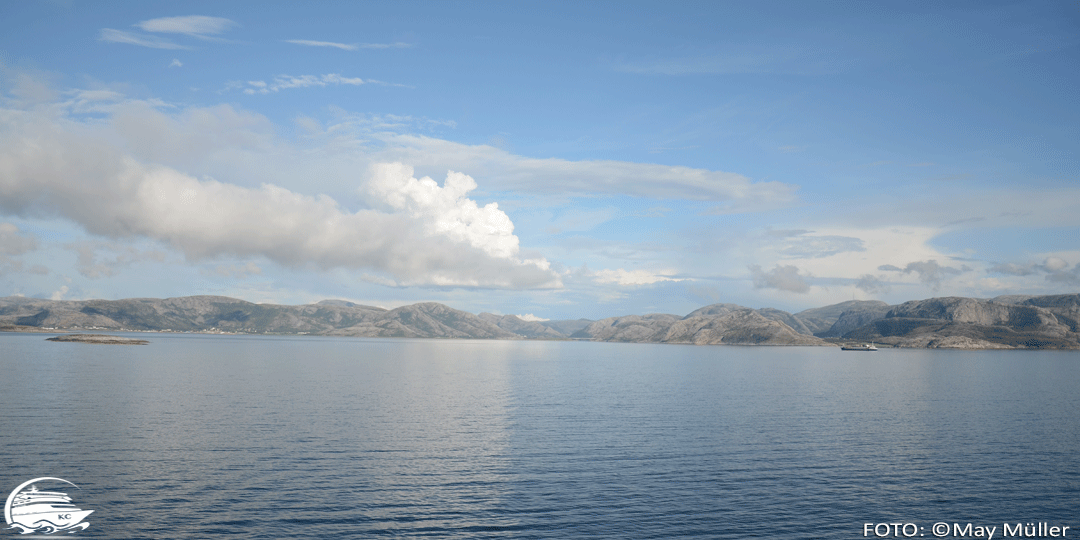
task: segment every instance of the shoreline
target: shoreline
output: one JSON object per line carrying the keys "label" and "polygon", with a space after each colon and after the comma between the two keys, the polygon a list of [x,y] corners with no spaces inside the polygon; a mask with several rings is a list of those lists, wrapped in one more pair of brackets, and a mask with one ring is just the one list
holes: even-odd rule
{"label": "shoreline", "polygon": [[[463,341],[533,341],[556,342],[582,342],[624,344],[679,345],[734,347],[840,347],[858,343],[853,341],[836,338],[823,338],[827,343],[823,345],[765,343],[721,343],[697,344],[690,342],[612,341],[598,340],[583,338],[531,338],[523,337],[514,339],[498,338],[429,337],[409,336],[361,336],[327,335],[307,333],[248,333],[213,331],[178,331],[156,330],[94,329],[99,332],[122,333],[157,334],[293,337],[382,339],[396,339],[446,341],[458,340]],[[99,344],[149,344],[148,340],[103,334],[79,334],[86,329],[41,329],[36,327],[14,326],[0,326],[0,332],[34,334],[60,334],[45,341]],[[965,346],[941,346],[907,347],[895,344],[878,342],[877,346],[881,349],[904,349],[983,350],[1028,351],[1044,350],[1076,351],[1076,348],[1021,347],[1012,347],[996,344],[987,347]]]}

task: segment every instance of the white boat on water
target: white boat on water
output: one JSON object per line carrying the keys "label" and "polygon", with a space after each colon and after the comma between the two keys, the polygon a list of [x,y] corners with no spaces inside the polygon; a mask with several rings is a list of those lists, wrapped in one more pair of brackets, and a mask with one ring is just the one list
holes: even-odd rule
{"label": "white boat on water", "polygon": [[876,351],[878,350],[872,342],[871,344],[854,345],[842,346],[841,349],[845,351]]}
{"label": "white boat on water", "polygon": [[34,485],[30,490],[19,493],[11,500],[10,507],[11,524],[20,526],[26,529],[36,531],[43,531],[48,533],[75,528],[85,529],[87,524],[79,523],[94,511],[92,510],[82,510],[75,505],[71,503],[71,498],[62,492],[40,491]]}

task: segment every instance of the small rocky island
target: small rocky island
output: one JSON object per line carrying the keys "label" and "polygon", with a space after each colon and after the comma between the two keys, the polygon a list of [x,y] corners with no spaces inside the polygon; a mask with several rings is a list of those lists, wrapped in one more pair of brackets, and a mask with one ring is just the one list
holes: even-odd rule
{"label": "small rocky island", "polygon": [[97,344],[125,345],[145,345],[150,341],[139,339],[108,335],[94,334],[70,334],[47,338],[47,341],[84,343]]}

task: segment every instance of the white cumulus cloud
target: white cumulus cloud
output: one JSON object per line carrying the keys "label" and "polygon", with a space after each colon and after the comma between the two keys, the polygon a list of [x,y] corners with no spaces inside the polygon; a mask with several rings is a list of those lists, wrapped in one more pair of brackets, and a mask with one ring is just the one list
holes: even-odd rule
{"label": "white cumulus cloud", "polygon": [[381,208],[348,211],[326,195],[306,195],[267,182],[258,187],[245,187],[208,178],[199,179],[171,167],[140,162],[102,136],[97,127],[31,111],[0,110],[0,213],[28,216],[58,216],[76,222],[94,235],[115,239],[146,237],[166,243],[193,261],[219,257],[263,257],[286,266],[301,267],[372,269],[392,278],[397,284],[510,288],[557,287],[562,285],[544,258],[520,259],[511,221],[494,203],[482,207],[466,196],[477,184],[467,175],[451,172],[442,188],[430,179],[414,179],[410,168],[400,164],[376,166],[371,176],[371,186],[364,191]]}
{"label": "white cumulus cloud", "polygon": [[421,220],[426,224],[426,233],[445,236],[483,251],[493,257],[502,258],[513,258],[519,250],[518,239],[513,233],[514,226],[509,217],[499,209],[497,203],[490,203],[481,208],[476,202],[467,198],[466,194],[478,186],[471,177],[461,173],[449,172],[442,188],[428,176],[418,180],[413,177],[413,169],[400,163],[376,165],[373,177],[367,184],[366,190],[375,196],[375,200],[383,201],[394,210],[403,211],[413,218]]}
{"label": "white cumulus cloud", "polygon": [[51,300],[58,301],[63,300],[64,296],[69,292],[69,287],[65,285],[61,286],[59,290],[53,292],[50,297]]}

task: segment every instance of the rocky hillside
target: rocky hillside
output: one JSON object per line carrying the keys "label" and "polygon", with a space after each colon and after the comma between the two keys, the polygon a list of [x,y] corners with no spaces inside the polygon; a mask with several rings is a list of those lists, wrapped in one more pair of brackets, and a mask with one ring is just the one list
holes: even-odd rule
{"label": "rocky hillside", "polygon": [[540,322],[530,321],[525,321],[514,315],[505,315],[501,316],[488,313],[481,313],[478,317],[487,322],[493,324],[502,329],[522,337],[533,339],[561,339],[570,335],[552,328]]}
{"label": "rocky hillside", "polygon": [[823,340],[798,332],[780,319],[792,315],[776,310],[770,310],[770,317],[755,310],[731,304],[717,304],[699,309],[684,317],[668,314],[634,315],[604,319],[593,323],[572,336],[600,341],[674,343],[752,345],[827,345]]}
{"label": "rocky hillside", "polygon": [[1017,298],[1017,302],[1011,302],[997,298],[993,301],[1004,303],[1012,303],[1043,308],[1054,314],[1060,322],[1069,326],[1072,332],[1080,332],[1078,328],[1078,321],[1080,321],[1080,294],[1068,294],[1064,295],[1033,296],[1021,297],[1004,297],[1008,298]]}
{"label": "rocky hillside", "polygon": [[704,317],[686,317],[672,325],[662,341],[666,343],[691,343],[699,345],[718,344],[749,345],[827,345],[823,340],[798,331],[783,321],[783,315],[792,316],[779,310],[763,313],[759,310],[747,309],[735,310],[721,315]]}
{"label": "rocky hillside", "polygon": [[863,341],[874,341],[899,347],[942,348],[994,348],[1073,349],[1080,348],[1080,337],[1077,333],[1077,310],[1080,305],[1080,295],[1058,295],[1022,298],[1008,297],[1007,302],[956,297],[949,297],[907,302],[889,310],[885,317],[849,332],[842,337]]}
{"label": "rocky hillside", "polygon": [[355,325],[322,332],[326,335],[372,337],[443,338],[476,339],[521,339],[523,336],[501,329],[496,325],[470,313],[453,309],[438,303],[419,303],[375,314]]}
{"label": "rocky hillside", "polygon": [[673,324],[683,318],[676,315],[664,314],[650,314],[646,315],[632,315],[607,318],[594,322],[571,336],[577,338],[585,338],[600,341],[625,342],[660,342]]}
{"label": "rocky hillside", "polygon": [[299,306],[256,304],[232,298],[216,296],[194,296],[164,299],[132,299],[118,300],[54,301],[11,297],[0,299],[0,324],[62,329],[85,329],[181,331],[207,331],[214,330],[249,333],[318,333],[359,324],[386,312],[381,308],[330,302]]}
{"label": "rocky hillside", "polygon": [[820,337],[840,337],[845,333],[876,320],[884,317],[891,307],[883,301],[863,301],[853,300],[819,308],[808,309],[795,314],[794,317],[798,319],[809,329],[811,334]]}

